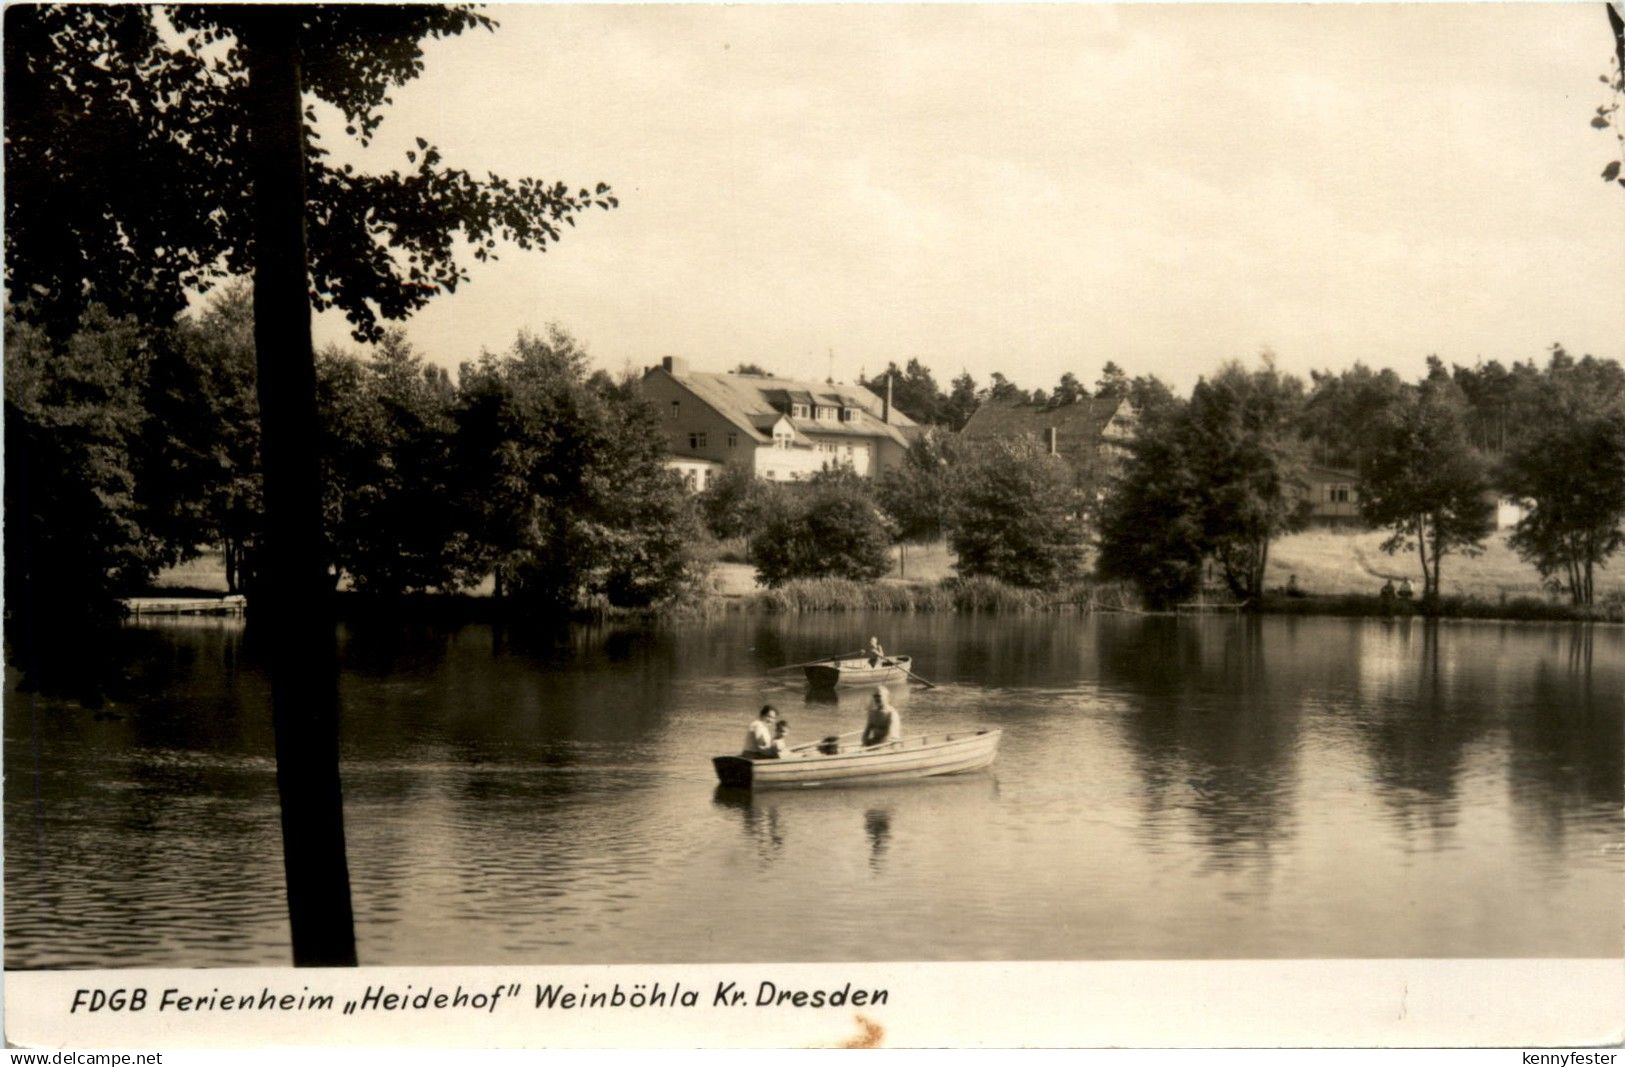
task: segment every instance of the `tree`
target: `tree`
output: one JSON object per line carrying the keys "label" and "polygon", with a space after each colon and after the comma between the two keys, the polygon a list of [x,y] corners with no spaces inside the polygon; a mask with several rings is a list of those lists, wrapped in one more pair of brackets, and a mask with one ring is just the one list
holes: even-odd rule
{"label": "tree", "polygon": [[159,562],[141,526],[134,471],[145,415],[139,401],[149,350],[139,325],[95,309],[85,315],[80,329],[62,342],[53,342],[43,330],[6,316],[4,349],[5,561],[6,638],[28,686],[48,689],[60,685],[74,695],[94,702],[100,699],[77,654],[68,659],[59,654],[72,634],[75,653],[97,640],[95,628],[115,616],[114,597],[154,572]]}
{"label": "tree", "polygon": [[1303,399],[1301,382],[1278,371],[1267,357],[1262,367],[1250,372],[1232,362],[1212,377],[1198,381],[1186,410],[1189,441],[1185,451],[1199,487],[1200,522],[1208,549],[1220,565],[1233,594],[1247,601],[1262,597],[1270,546],[1276,538],[1306,526],[1311,506],[1303,491],[1302,444],[1296,429]]}
{"label": "tree", "polygon": [[1315,458],[1321,463],[1334,467],[1358,469],[1373,440],[1373,433],[1392,408],[1401,401],[1408,387],[1391,369],[1376,371],[1358,361],[1354,366],[1339,373],[1328,371],[1311,371],[1311,388],[1302,410],[1301,428]]}
{"label": "tree", "polygon": [[890,568],[888,549],[893,532],[875,503],[867,484],[846,468],[835,468],[815,475],[804,492],[784,494],[778,509],[766,522],[753,550],[757,574],[762,583],[775,587],[796,579],[833,577],[867,582],[883,576]]}
{"label": "tree", "polygon": [[980,395],[973,377],[967,372],[962,372],[958,377],[954,378],[943,411],[948,428],[956,432],[963,428],[979,405]]}
{"label": "tree", "polygon": [[174,357],[179,369],[168,377],[169,391],[166,396],[149,387],[147,409],[179,439],[176,450],[195,480],[192,488],[170,487],[155,493],[150,475],[144,474],[138,481],[152,495],[174,503],[189,500],[188,492],[202,493],[200,523],[189,535],[189,544],[220,544],[228,591],[239,594],[252,584],[254,547],[262,532],[263,492],[260,458],[259,412],[255,386],[254,331],[251,288],[239,283],[221,289],[198,315],[184,317],[175,328]]}
{"label": "tree", "polygon": [[880,376],[870,379],[859,378],[859,384],[882,398],[887,395],[889,378],[893,408],[922,424],[943,424],[946,420],[947,398],[941,391],[929,369],[918,360],[910,358],[905,369],[900,370],[895,362],[888,364],[888,369]]}
{"label": "tree", "polygon": [[454,588],[468,580],[462,557],[464,517],[457,505],[460,496],[452,482],[451,453],[455,391],[443,369],[424,363],[399,330],[387,331],[369,361],[332,349],[318,357],[317,380],[323,470],[325,527],[333,576],[347,576],[357,593],[393,597],[411,591]]}
{"label": "tree", "polygon": [[732,465],[724,468],[698,496],[697,503],[701,518],[712,536],[720,540],[738,537],[750,539],[778,504],[779,488],[777,484],[761,481],[747,465]]}
{"label": "tree", "polygon": [[1166,609],[1188,599],[1200,589],[1203,563],[1208,550],[1199,504],[1202,491],[1188,449],[1185,403],[1169,394],[1165,398],[1149,390],[1158,400],[1137,411],[1135,436],[1127,443],[1128,457],[1111,483],[1099,512],[1097,570],[1102,579],[1134,581],[1152,608]]}
{"label": "tree", "polygon": [[1027,392],[999,372],[995,372],[991,375],[987,398],[997,401],[1027,400]]}
{"label": "tree", "polygon": [[741,362],[736,367],[732,373],[736,375],[745,375],[765,377],[774,377],[771,373],[756,363],[752,362]]}
{"label": "tree", "polygon": [[1081,502],[1072,474],[1063,460],[1045,454],[1037,442],[1027,437],[980,442],[954,469],[947,525],[948,542],[957,556],[957,571],[963,576],[989,576],[1013,585],[1031,588],[1058,588],[1076,580],[1082,574],[1086,541]]}
{"label": "tree", "polygon": [[1162,608],[1197,591],[1204,559],[1216,560],[1233,595],[1248,601],[1261,597],[1271,544],[1277,537],[1304,527],[1311,507],[1303,492],[1302,447],[1298,426],[1303,399],[1301,382],[1278,372],[1268,359],[1254,372],[1232,362],[1198,383],[1189,402],[1181,403],[1153,380],[1130,386],[1141,394],[1135,438],[1128,444],[1129,457],[1101,506],[1099,570],[1104,577],[1135,580],[1149,601]]}
{"label": "tree", "polygon": [[1126,372],[1113,361],[1107,361],[1102,368],[1101,374],[1096,384],[1095,390],[1096,396],[1121,398],[1127,395],[1131,384]]}
{"label": "tree", "polygon": [[1048,398],[1049,406],[1058,406],[1075,403],[1080,400],[1089,398],[1089,392],[1073,372],[1064,372],[1057,385]]}
{"label": "tree", "polygon": [[655,413],[643,401],[593,387],[586,372],[587,354],[569,334],[554,325],[544,338],[522,333],[506,356],[487,355],[461,369],[456,422],[454,481],[465,492],[468,538],[463,564],[469,577],[495,574],[499,594],[517,599],[545,612],[565,612],[599,599],[621,606],[642,606],[680,594],[692,573],[689,546],[698,530],[677,475],[667,468]]}
{"label": "tree", "polygon": [[442,164],[438,151],[420,139],[407,174],[366,175],[327,164],[304,93],[335,107],[363,143],[375,134],[391,90],[421,71],[421,40],[495,25],[465,6],[148,6],[15,6],[5,11],[7,285],[21,313],[64,337],[92,301],[164,325],[185,306],[187,292],[252,271],[266,523],[255,625],[267,631],[291,931],[295,964],[353,964],[355,957],[337,763],[336,653],[322,549],[320,469],[309,434],[316,421],[309,308],[338,307],[364,340],[378,336],[378,318],[399,319],[466,278],[452,236],[461,234],[485,260],[501,239],[531,249],[552,242],[582,208],[616,204],[605,185],[579,193],[536,179],[480,181]]}
{"label": "tree", "polygon": [[1442,559],[1453,550],[1476,556],[1493,527],[1493,504],[1484,463],[1467,438],[1465,399],[1449,376],[1428,378],[1392,406],[1378,425],[1361,468],[1360,503],[1363,516],[1374,525],[1388,528],[1392,532],[1382,546],[1389,554],[1416,549],[1424,578],[1424,597],[1431,600],[1439,595]]}
{"label": "tree", "polygon": [[1561,582],[1576,605],[1594,603],[1594,571],[1625,544],[1625,411],[1615,410],[1568,422],[1550,423],[1530,435],[1508,458],[1503,476],[1506,489],[1534,505],[1518,523],[1509,541],[1522,557],[1535,565],[1544,577]]}
{"label": "tree", "polygon": [[1546,373],[1522,383],[1519,398],[1520,417],[1499,476],[1504,491],[1532,505],[1509,539],[1513,547],[1551,582],[1566,588],[1576,605],[1594,602],[1594,571],[1625,544],[1625,373],[1617,363],[1585,356],[1576,362],[1560,345],[1554,345]]}
{"label": "tree", "polygon": [[953,484],[953,472],[962,450],[960,438],[935,428],[926,428],[910,444],[901,463],[883,472],[877,484],[877,495],[883,509],[893,523],[900,541],[925,542],[944,536]]}

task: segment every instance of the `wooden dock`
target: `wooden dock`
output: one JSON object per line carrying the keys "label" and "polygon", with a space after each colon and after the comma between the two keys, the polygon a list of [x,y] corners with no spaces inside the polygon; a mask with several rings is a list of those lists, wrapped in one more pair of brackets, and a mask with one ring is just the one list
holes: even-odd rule
{"label": "wooden dock", "polygon": [[129,615],[135,617],[162,615],[232,615],[244,613],[247,598],[242,595],[230,595],[214,598],[191,598],[145,597],[126,598],[122,602]]}

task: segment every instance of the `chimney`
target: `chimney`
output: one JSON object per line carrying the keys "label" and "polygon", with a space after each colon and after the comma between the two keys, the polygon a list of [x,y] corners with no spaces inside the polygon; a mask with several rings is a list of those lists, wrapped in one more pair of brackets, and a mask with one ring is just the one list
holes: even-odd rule
{"label": "chimney", "polygon": [[886,394],[883,401],[883,405],[882,422],[889,424],[892,404],[892,376],[889,369],[886,375]]}
{"label": "chimney", "polygon": [[686,359],[674,356],[665,356],[662,360],[662,366],[669,373],[673,375],[682,375],[687,373],[687,364]]}

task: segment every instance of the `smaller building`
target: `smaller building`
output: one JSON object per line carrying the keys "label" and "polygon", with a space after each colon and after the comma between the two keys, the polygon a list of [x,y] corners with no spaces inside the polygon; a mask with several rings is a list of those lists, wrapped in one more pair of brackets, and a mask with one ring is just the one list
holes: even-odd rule
{"label": "smaller building", "polygon": [[1350,470],[1310,464],[1305,471],[1308,498],[1312,507],[1310,522],[1324,525],[1352,525],[1361,523],[1358,490],[1359,473]]}
{"label": "smaller building", "polygon": [[989,399],[980,404],[960,432],[967,439],[1030,437],[1037,440],[1046,453],[1065,459],[1081,475],[1098,475],[1126,455],[1126,446],[1133,436],[1134,407],[1125,399],[1114,397],[1088,397],[1062,404],[1035,403],[1024,399],[997,400]]}

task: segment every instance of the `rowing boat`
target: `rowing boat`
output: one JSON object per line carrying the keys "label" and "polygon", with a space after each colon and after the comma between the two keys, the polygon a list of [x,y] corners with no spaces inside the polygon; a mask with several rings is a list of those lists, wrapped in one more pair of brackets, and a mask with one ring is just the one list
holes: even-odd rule
{"label": "rowing boat", "polygon": [[799,787],[834,785],[865,785],[971,772],[985,768],[994,761],[1001,736],[1000,730],[983,730],[918,736],[868,747],[849,744],[814,743],[792,749],[787,756],[775,758],[753,758],[729,755],[712,758],[721,785],[742,788]]}
{"label": "rowing boat", "polygon": [[912,659],[906,655],[881,657],[877,664],[871,656],[823,661],[805,665],[804,670],[809,684],[817,688],[832,688],[843,685],[888,684],[905,681],[909,676]]}

